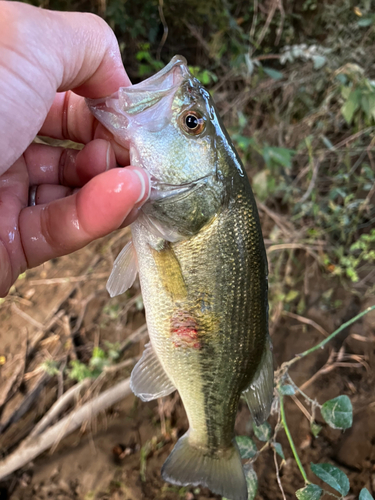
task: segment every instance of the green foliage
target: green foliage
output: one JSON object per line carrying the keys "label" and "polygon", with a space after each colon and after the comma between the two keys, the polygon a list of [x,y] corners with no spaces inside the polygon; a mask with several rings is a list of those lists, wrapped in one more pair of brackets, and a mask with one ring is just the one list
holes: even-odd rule
{"label": "green foliage", "polygon": [[370,493],[366,488],[364,488],[360,491],[359,500],[374,500],[373,496]]}
{"label": "green foliage", "polygon": [[150,43],[145,43],[141,45],[140,50],[136,54],[136,60],[139,62],[138,73],[140,77],[146,77],[152,74],[157,72],[164,67],[164,63],[159,60],[156,60],[153,56],[150,51]]}
{"label": "green foliage", "polygon": [[332,465],[327,463],[319,464],[314,464],[312,463],[310,464],[312,472],[324,482],[340,493],[343,496],[347,495],[350,487],[348,478],[340,469]]}
{"label": "green foliage", "polygon": [[349,125],[354,121],[357,126],[363,125],[368,126],[375,124],[375,82],[364,76],[363,68],[355,64],[346,64],[341,70],[338,76],[340,84],[340,90],[344,103],[341,108],[341,112],[346,121]]}
{"label": "green foliage", "polygon": [[315,422],[311,422],[310,427],[311,432],[315,438],[317,437],[322,429],[322,426],[321,426]]}
{"label": "green foliage", "polygon": [[189,66],[190,71],[202,84],[206,86],[211,84],[217,82],[218,78],[213,72],[207,69],[203,69],[198,66]]}
{"label": "green foliage", "polygon": [[285,458],[283,450],[281,444],[276,442],[273,442],[272,445],[278,455],[284,460],[285,460]]}
{"label": "green foliage", "polygon": [[47,360],[43,362],[41,366],[42,368],[48,375],[53,376],[59,374],[60,372],[57,362],[53,360]]}
{"label": "green foliage", "polygon": [[256,426],[254,422],[253,425],[253,430],[256,437],[261,441],[268,441],[271,437],[272,433],[272,429],[269,423],[265,422],[259,426]]}
{"label": "green foliage", "polygon": [[280,386],[279,390],[280,394],[285,395],[293,395],[295,394],[295,390],[293,386],[289,384],[284,385]]}
{"label": "green foliage", "polygon": [[73,360],[70,362],[70,366],[67,371],[69,378],[80,382],[86,378],[96,378],[102,374],[104,369],[118,359],[119,355],[120,344],[114,344],[107,342],[106,343],[107,350],[106,351],[98,347],[94,347],[91,357],[87,365],[79,360]]}
{"label": "green foliage", "polygon": [[352,405],[349,398],[344,395],[342,395],[335,398],[324,403],[321,408],[321,412],[324,419],[329,425],[335,429],[340,429],[344,430],[350,428],[352,425],[353,416]]}
{"label": "green foliage", "polygon": [[245,476],[248,489],[248,500],[252,500],[255,498],[258,488],[258,481],[256,473],[253,468],[251,464],[245,464],[244,469]]}
{"label": "green foliage", "polygon": [[319,500],[323,493],[323,490],[317,485],[313,484],[309,484],[303,488],[296,491],[296,495],[298,499],[299,500]]}
{"label": "green foliage", "polygon": [[257,455],[258,450],[254,442],[250,437],[246,436],[237,436],[236,438],[236,442],[238,446],[240,454],[242,459],[250,459]]}
{"label": "green foliage", "polygon": [[[375,230],[373,229],[368,233],[363,233],[356,242],[351,245],[347,251],[344,247],[340,247],[335,251],[335,255],[338,260],[338,265],[334,265],[332,272],[335,275],[348,277],[353,282],[359,282],[358,268],[363,264],[373,264],[375,261]],[[324,261],[326,265],[331,265],[332,262],[327,255]]]}

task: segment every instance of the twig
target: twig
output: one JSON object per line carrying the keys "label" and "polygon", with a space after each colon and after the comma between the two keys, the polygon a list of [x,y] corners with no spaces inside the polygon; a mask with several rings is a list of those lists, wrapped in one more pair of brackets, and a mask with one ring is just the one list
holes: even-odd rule
{"label": "twig", "polygon": [[320,263],[320,259],[317,253],[312,250],[309,246],[303,244],[297,243],[285,243],[283,244],[279,244],[273,245],[267,248],[267,253],[270,253],[274,251],[291,249],[292,250],[299,249],[304,250],[313,257]]}
{"label": "twig", "polygon": [[280,410],[281,420],[287,437],[293,454],[299,469],[304,480],[306,484],[310,484],[309,483],[306,473],[299,457],[296,449],[289,429],[286,421],[285,412],[284,406],[283,395],[279,394],[280,402]]}
{"label": "twig", "polygon": [[258,38],[256,42],[257,47],[259,47],[264,38],[270,24],[273,18],[277,8],[278,4],[278,0],[273,0],[272,4],[267,17],[266,21]]}
{"label": "twig", "polygon": [[320,163],[318,160],[315,160],[313,170],[312,177],[308,187],[305,193],[297,203],[302,204],[308,199],[311,193],[315,186],[318,174]]}
{"label": "twig", "polygon": [[92,383],[92,379],[87,378],[75,385],[65,392],[52,406],[48,412],[37,424],[29,435],[27,439],[35,437],[41,434],[59,415],[65,411],[67,407],[73,403],[78,397],[82,391],[86,389]]}
{"label": "twig", "polygon": [[284,25],[285,17],[285,11],[283,7],[282,0],[278,0],[280,15],[281,16],[280,23],[277,29],[277,36],[275,42],[275,46],[279,45]]}
{"label": "twig", "polygon": [[290,237],[291,232],[293,232],[293,225],[286,221],[282,220],[282,218],[263,203],[261,202],[257,202],[257,204],[258,208],[267,214],[276,224],[287,237]]}
{"label": "twig", "polygon": [[308,355],[323,347],[342,331],[367,314],[372,311],[375,310],[375,306],[371,306],[366,309],[345,323],[344,323],[336,330],[330,335],[320,343],[309,349],[300,354],[296,355],[293,359],[282,364],[280,371],[285,371],[292,365],[299,360]]}
{"label": "twig", "polygon": [[281,481],[279,471],[279,467],[277,461],[277,455],[276,450],[277,449],[273,448],[274,457],[274,461],[275,465],[277,482],[283,498],[283,500],[286,500],[286,498],[283,487]]}
{"label": "twig", "polygon": [[252,21],[251,29],[250,30],[249,35],[250,43],[254,38],[257,21],[258,11],[258,0],[254,0],[254,13]]}
{"label": "twig", "polygon": [[167,23],[165,19],[163,8],[163,0],[159,0],[159,7],[158,5],[159,14],[161,21],[163,25],[163,35],[157,50],[156,57],[157,60],[160,60],[161,52],[164,45],[167,39],[168,35],[168,27]]}
{"label": "twig", "polygon": [[312,421],[312,417],[308,411],[304,406],[298,399],[295,395],[291,395],[291,397],[296,405],[305,416],[308,420],[310,422]]}
{"label": "twig", "polygon": [[283,311],[283,314],[292,318],[296,319],[302,323],[307,324],[313,327],[321,333],[324,337],[328,337],[328,332],[322,327],[314,321],[310,319],[287,311]]}
{"label": "twig", "polygon": [[21,310],[16,304],[12,303],[11,308],[11,310],[20,316],[32,325],[40,330],[45,331],[46,327],[44,325],[33,318],[28,314]]}
{"label": "twig", "polygon": [[28,438],[10,455],[0,463],[0,480],[4,478],[27,464],[32,460],[55,444],[58,439],[62,439],[80,427],[86,421],[122,400],[126,397],[131,394],[130,383],[130,378],[120,382],[113,387],[102,393],[95,399],[86,403],[77,409],[40,435],[32,438]]}
{"label": "twig", "polygon": [[147,325],[146,323],[140,327],[126,339],[122,342],[119,351],[120,356],[128,347],[129,347],[136,342],[138,342],[143,339],[147,337],[148,334]]}
{"label": "twig", "polygon": [[30,286],[46,285],[57,284],[76,283],[93,279],[102,279],[108,277],[108,272],[104,273],[88,274],[75,277],[66,277],[46,279],[35,280],[27,281]]}

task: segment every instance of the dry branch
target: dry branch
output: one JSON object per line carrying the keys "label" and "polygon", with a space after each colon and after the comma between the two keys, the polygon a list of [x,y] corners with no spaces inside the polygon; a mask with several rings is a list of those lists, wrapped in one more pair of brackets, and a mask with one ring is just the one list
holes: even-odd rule
{"label": "dry branch", "polygon": [[27,464],[42,453],[52,447],[59,441],[80,427],[86,421],[112,406],[131,394],[130,383],[130,377],[102,393],[96,398],[86,403],[76,410],[51,427],[42,434],[36,437],[28,438],[10,455],[4,460],[0,462],[0,480],[4,478]]}

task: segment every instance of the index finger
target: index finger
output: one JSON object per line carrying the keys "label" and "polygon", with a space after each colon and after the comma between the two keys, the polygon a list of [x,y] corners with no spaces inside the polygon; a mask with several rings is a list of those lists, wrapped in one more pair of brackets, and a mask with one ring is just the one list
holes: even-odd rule
{"label": "index finger", "polygon": [[111,133],[101,125],[91,113],[87,106],[84,98],[68,90],[67,92],[57,93],[39,134],[58,139],[72,141],[85,144],[95,139],[104,139],[110,142],[115,152],[117,162],[122,165],[129,165],[129,152],[116,142],[116,141]]}

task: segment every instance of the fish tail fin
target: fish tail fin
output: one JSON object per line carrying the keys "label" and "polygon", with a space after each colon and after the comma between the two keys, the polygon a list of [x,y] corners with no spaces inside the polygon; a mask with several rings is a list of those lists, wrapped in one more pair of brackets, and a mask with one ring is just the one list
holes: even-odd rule
{"label": "fish tail fin", "polygon": [[237,446],[234,441],[230,448],[224,452],[213,455],[206,455],[204,449],[193,446],[189,441],[189,431],[185,435],[180,438],[164,464],[162,468],[162,476],[164,480],[177,485],[186,486],[190,485],[195,486],[201,485],[207,487],[213,492],[231,500],[247,500],[248,496],[246,481],[242,466],[240,455]]}

